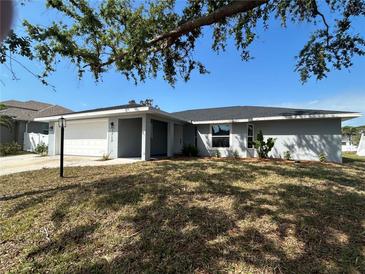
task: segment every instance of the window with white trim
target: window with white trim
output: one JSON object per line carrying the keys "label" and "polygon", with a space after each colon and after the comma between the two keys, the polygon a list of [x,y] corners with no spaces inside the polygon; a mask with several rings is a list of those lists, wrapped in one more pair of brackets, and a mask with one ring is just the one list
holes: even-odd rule
{"label": "window with white trim", "polygon": [[250,148],[254,148],[254,126],[252,124],[248,124],[248,128],[247,141],[247,147]]}
{"label": "window with white trim", "polygon": [[212,125],[211,129],[212,133],[212,147],[218,147],[216,148],[223,147],[230,147],[230,125],[228,124],[220,124],[218,125]]}

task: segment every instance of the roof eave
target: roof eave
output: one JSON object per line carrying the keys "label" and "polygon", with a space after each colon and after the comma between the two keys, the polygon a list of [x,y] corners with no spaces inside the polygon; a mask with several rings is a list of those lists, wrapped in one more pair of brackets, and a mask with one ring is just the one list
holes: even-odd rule
{"label": "roof eave", "polygon": [[78,113],[74,113],[44,117],[35,118],[34,120],[37,121],[42,121],[49,122],[56,121],[60,118],[62,117],[69,120],[87,119],[94,118],[108,117],[117,115],[122,114],[126,114],[140,112],[145,112],[149,110],[149,107],[133,107],[135,108],[115,109],[111,110],[107,110],[88,112]]}
{"label": "roof eave", "polygon": [[235,119],[213,120],[198,121],[192,120],[191,123],[194,124],[207,124],[228,123],[252,122],[257,121],[266,121],[287,120],[310,119],[320,119],[337,118],[341,118],[343,121],[359,117],[363,116],[362,115],[361,113],[338,113],[334,114],[322,114],[302,115],[280,116],[261,117],[257,117],[246,119]]}
{"label": "roof eave", "polygon": [[34,121],[45,122],[52,122],[57,120],[62,117],[68,120],[76,120],[85,119],[100,118],[111,117],[123,115],[127,115],[146,114],[146,113],[153,114],[161,116],[178,121],[187,122],[186,120],[179,118],[174,116],[169,113],[147,106],[137,107],[119,109],[109,110],[98,111],[79,113],[74,113],[44,117],[35,118]]}

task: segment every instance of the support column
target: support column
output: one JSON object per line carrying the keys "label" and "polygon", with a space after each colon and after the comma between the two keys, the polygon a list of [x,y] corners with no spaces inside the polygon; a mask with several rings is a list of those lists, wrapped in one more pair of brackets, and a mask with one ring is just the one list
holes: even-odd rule
{"label": "support column", "polygon": [[107,137],[108,141],[107,148],[107,152],[109,155],[109,157],[113,159],[118,158],[118,147],[119,143],[118,140],[119,120],[116,118],[109,118],[108,121],[108,135]]}
{"label": "support column", "polygon": [[57,146],[60,145],[56,143],[57,138],[56,137],[57,135],[55,134],[60,133],[56,131],[56,127],[58,127],[56,123],[54,122],[50,122],[49,125],[48,143],[48,155],[51,156],[56,155],[57,150]]}
{"label": "support column", "polygon": [[150,118],[147,114],[142,116],[142,136],[141,155],[141,159],[144,160],[149,160],[150,158],[150,147],[151,139],[150,141],[151,131],[151,122]]}
{"label": "support column", "polygon": [[174,122],[170,121],[169,123],[168,121],[167,144],[168,148],[167,149],[167,155],[168,157],[172,157],[174,154]]}

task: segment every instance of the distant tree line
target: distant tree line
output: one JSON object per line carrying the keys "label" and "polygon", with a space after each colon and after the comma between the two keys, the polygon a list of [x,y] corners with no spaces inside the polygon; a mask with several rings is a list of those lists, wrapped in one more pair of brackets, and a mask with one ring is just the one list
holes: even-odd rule
{"label": "distant tree line", "polygon": [[358,145],[360,140],[361,134],[363,132],[365,132],[365,125],[356,127],[350,126],[346,126],[342,128],[342,135],[345,136],[350,140],[353,145]]}

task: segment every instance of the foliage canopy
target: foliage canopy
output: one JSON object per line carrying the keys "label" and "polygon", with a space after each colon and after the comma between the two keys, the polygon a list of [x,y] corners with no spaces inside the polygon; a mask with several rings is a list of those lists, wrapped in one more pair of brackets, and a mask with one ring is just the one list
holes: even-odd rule
{"label": "foliage canopy", "polygon": [[0,48],[0,64],[10,62],[17,54],[42,63],[44,67],[43,72],[36,75],[45,84],[48,75],[55,71],[57,63],[61,60],[68,60],[76,65],[80,79],[86,71],[90,71],[97,81],[107,71],[114,69],[137,83],[148,78],[155,78],[159,71],[163,73],[164,79],[173,86],[179,77],[188,82],[194,69],[203,74],[208,72],[204,65],[193,56],[197,40],[203,36],[203,27],[212,28],[212,50],[216,52],[224,51],[229,37],[233,39],[243,61],[251,59],[249,47],[257,37],[257,29],[268,28],[272,18],[279,20],[284,28],[289,20],[295,23],[311,23],[315,29],[302,49],[298,54],[295,69],[299,74],[303,83],[313,76],[320,80],[327,76],[328,72],[332,69],[338,70],[351,67],[354,56],[363,56],[365,52],[365,42],[362,36],[353,29],[353,19],[365,16],[365,7],[364,0],[329,0],[323,1],[309,0],[257,0],[243,1],[221,0],[214,1],[206,0],[188,0],[183,3],[172,0],[153,0],[142,3],[129,0],[125,1],[109,0],[90,4],[88,0],[48,0],[45,7],[58,11],[64,19],[58,22],[54,21],[44,27],[24,20],[25,36],[11,32]]}

